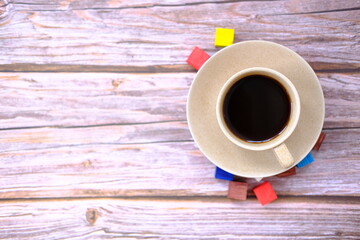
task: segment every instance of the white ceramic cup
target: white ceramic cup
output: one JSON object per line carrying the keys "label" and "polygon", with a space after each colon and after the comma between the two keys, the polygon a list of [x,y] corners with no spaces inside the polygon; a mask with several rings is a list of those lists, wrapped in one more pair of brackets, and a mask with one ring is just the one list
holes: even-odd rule
{"label": "white ceramic cup", "polygon": [[[275,70],[261,67],[254,67],[245,69],[235,74],[228,79],[220,91],[217,99],[216,112],[218,123],[222,131],[229,140],[240,147],[254,151],[260,151],[272,149],[280,165],[284,168],[290,168],[294,163],[294,159],[287,147],[285,142],[288,137],[292,134],[296,127],[300,116],[300,101],[298,93],[295,87],[287,77]],[[236,136],[228,127],[225,121],[223,113],[223,108],[225,97],[232,86],[246,77],[252,75],[261,75],[269,77],[277,81],[285,90],[290,100],[291,108],[289,119],[287,124],[283,130],[275,137],[267,141],[261,142],[256,142],[256,143],[244,140]]]}

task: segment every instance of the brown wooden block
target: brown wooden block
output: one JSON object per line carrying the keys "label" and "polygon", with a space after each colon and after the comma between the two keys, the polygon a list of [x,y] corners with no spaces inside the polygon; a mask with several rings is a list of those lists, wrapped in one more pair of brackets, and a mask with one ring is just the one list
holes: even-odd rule
{"label": "brown wooden block", "polygon": [[227,197],[230,199],[242,200],[246,200],[247,196],[247,194],[248,184],[245,182],[240,182],[230,181],[229,184],[228,193]]}
{"label": "brown wooden block", "polygon": [[232,182],[233,181],[238,182],[246,182],[246,178],[234,175],[233,178]]}
{"label": "brown wooden block", "polygon": [[326,134],[322,132],[321,133],[316,143],[313,148],[313,150],[319,151],[318,150],[320,149],[321,145],[324,140],[326,136]]}
{"label": "brown wooden block", "polygon": [[296,175],[296,167],[294,167],[284,172],[277,175],[275,176],[280,177],[286,177],[294,175]]}

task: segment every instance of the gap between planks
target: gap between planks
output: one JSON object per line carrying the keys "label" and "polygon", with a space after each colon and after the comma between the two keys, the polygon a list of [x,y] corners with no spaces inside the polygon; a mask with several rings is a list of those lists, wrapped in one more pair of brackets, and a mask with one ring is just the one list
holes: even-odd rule
{"label": "gap between planks", "polygon": [[[0,131],[16,130],[33,129],[50,128],[65,129],[86,128],[102,127],[121,126],[144,125],[156,124],[169,123],[185,123],[188,121],[185,119],[183,120],[179,120],[156,121],[143,122],[115,123],[96,124],[82,125],[74,125],[70,126],[62,125],[53,125],[33,126],[20,127],[4,128],[0,128]],[[348,128],[341,128],[345,130]],[[356,129],[356,128],[357,127],[353,128]]]}
{"label": "gap between planks", "polygon": [[[283,2],[283,0],[226,0],[222,1],[214,0],[210,0],[206,1],[195,1],[189,2],[185,1],[181,3],[175,3],[177,2],[166,4],[160,2],[147,5],[132,5],[119,6],[99,7],[95,6],[87,7],[72,7],[71,10],[114,10],[137,9],[145,9],[161,7],[188,7],[204,5],[209,4],[215,4],[219,5],[243,2]],[[338,12],[359,10],[360,7],[347,7],[341,8],[329,9],[317,11],[302,11],[286,14],[267,14],[270,15],[290,15],[313,14],[327,13]],[[41,6],[41,4],[36,3],[16,2],[16,0],[10,0],[10,3],[6,0],[2,0],[3,4],[0,7],[5,7],[9,5],[19,6],[30,5],[37,6]],[[60,8],[55,9],[35,9],[38,11],[65,11],[70,10],[67,8]],[[56,6],[56,4],[53,5]]]}
{"label": "gap between planks", "polygon": [[[118,126],[123,126],[144,125],[156,124],[169,123],[187,123],[186,119],[182,120],[178,120],[160,121],[142,122],[124,123],[114,123],[102,124],[80,125],[66,126],[58,125],[54,125],[32,126],[22,127],[4,128],[0,128],[0,131],[18,130],[35,129],[49,128],[62,129],[66,129],[87,128],[105,127]],[[334,127],[330,128],[324,128],[322,129],[326,131],[347,130],[356,130],[360,129],[360,127]],[[185,140],[183,141],[189,142],[193,142],[193,140]],[[174,142],[172,141],[165,141],[168,142]],[[142,143],[138,143],[136,144],[140,144]]]}
{"label": "gap between planks", "polygon": [[[190,2],[186,2],[179,4],[158,4],[142,5],[136,6],[114,7],[95,7],[77,8],[73,8],[70,10],[115,10],[134,9],[143,9],[161,7],[180,7],[193,6],[197,6],[207,4],[225,4],[230,3],[247,2],[251,1],[256,2],[278,1],[284,1],[282,0],[225,0],[223,1],[210,1]],[[14,1],[1,6],[0,7],[5,7],[10,4],[15,5],[38,5],[40,4],[32,3],[28,3],[16,2]],[[37,10],[40,11],[65,11],[68,9],[47,9],[45,10]]]}
{"label": "gap between planks", "polygon": [[[0,73],[2,72],[7,73],[5,72],[24,73],[28,72],[35,73],[130,73],[134,74],[141,73],[186,73],[197,72],[193,68],[186,64],[150,65],[152,66],[134,66],[112,65],[82,65],[60,64],[44,64],[22,63],[18,63],[14,64],[0,64]],[[324,64],[316,62],[308,62],[312,67],[316,73],[358,73],[360,69],[357,65],[329,64]],[[184,63],[186,60],[184,58]]]}
{"label": "gap between planks", "polygon": [[[96,200],[157,200],[185,201],[212,201],[216,200],[219,201],[223,200],[224,201],[229,200],[226,195],[222,196],[211,195],[201,196],[175,196],[170,195],[164,196],[165,195],[143,196],[127,196],[103,196],[81,197],[44,197],[22,198],[0,198],[0,203],[13,202],[22,202],[61,201],[74,201],[83,200],[87,201]],[[295,196],[289,195],[278,195],[279,198],[275,201],[286,201],[309,202],[339,202],[360,203],[360,196],[338,196],[312,195],[314,196],[302,195]],[[251,200],[256,199],[255,195],[248,195],[246,200]],[[230,200],[232,201],[240,203],[245,201]]]}

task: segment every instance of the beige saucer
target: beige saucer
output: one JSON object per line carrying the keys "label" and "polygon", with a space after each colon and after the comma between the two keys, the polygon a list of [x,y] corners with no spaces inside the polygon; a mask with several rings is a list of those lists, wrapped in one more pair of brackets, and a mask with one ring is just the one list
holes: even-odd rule
{"label": "beige saucer", "polygon": [[246,41],[231,45],[221,50],[214,55],[201,67],[192,84],[187,102],[187,117],[190,130],[196,143],[205,156],[217,166],[235,175],[252,178],[260,178],[275,175],[285,171],[279,164],[272,150],[254,151],[244,149],[231,142],[224,134],[219,127],[216,116],[216,101],[221,88],[232,75],[244,69],[252,67],[264,67],[273,69],[285,75],[293,83],[297,90],[300,98],[301,108],[300,118],[296,129],[285,142],[295,160],[295,165],[299,162],[309,153],[316,142],[323,126],[325,109],[323,93],[317,77],[308,63],[301,57],[291,50],[281,45],[265,41]]}

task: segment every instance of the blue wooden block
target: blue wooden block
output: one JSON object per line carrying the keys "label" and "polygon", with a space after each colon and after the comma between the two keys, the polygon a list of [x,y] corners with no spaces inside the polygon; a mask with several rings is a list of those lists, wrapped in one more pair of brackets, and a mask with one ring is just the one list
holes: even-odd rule
{"label": "blue wooden block", "polygon": [[234,175],[230,173],[225,171],[218,167],[216,167],[215,176],[215,178],[225,180],[232,181],[234,179]]}
{"label": "blue wooden block", "polygon": [[315,161],[312,155],[311,154],[310,152],[303,160],[296,165],[299,168],[301,168]]}

